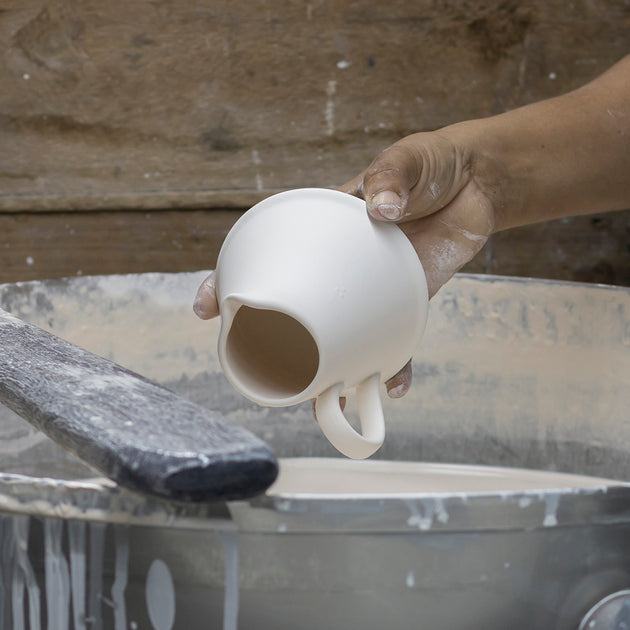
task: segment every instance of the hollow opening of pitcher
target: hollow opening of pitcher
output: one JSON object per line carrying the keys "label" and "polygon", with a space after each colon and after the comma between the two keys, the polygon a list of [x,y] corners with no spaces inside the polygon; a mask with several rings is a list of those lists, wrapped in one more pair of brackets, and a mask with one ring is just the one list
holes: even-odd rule
{"label": "hollow opening of pitcher", "polygon": [[238,310],[234,317],[226,342],[226,356],[233,374],[247,391],[267,400],[284,399],[298,395],[306,389],[316,376],[319,365],[319,352],[313,336],[298,320],[282,312],[243,305]]}

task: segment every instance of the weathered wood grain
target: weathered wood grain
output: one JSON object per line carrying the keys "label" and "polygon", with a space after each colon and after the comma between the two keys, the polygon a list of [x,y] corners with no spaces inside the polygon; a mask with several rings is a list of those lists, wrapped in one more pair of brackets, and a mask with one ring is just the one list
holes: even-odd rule
{"label": "weathered wood grain", "polygon": [[347,3],[341,0],[211,1],[192,1],[6,0],[0,12],[0,209],[8,211],[223,207],[249,207],[256,199],[282,188],[337,185],[362,170],[379,150],[408,132],[436,128],[455,121],[497,113],[516,106],[567,91],[591,79],[630,50],[630,4],[616,0],[522,0],[433,0]]}
{"label": "weathered wood grain", "polygon": [[[565,2],[561,0],[433,0],[347,3],[340,0],[199,2],[181,1],[6,0],[0,14],[0,280],[9,281],[79,274],[185,270],[213,267],[221,240],[237,215],[193,211],[197,209],[244,209],[276,190],[304,186],[329,186],[341,183],[364,168],[379,150],[409,132],[432,129],[463,119],[485,116],[567,91],[593,78],[630,50],[630,4],[614,0]],[[467,270],[628,284],[628,213],[619,213],[596,224],[583,217],[498,234]],[[94,211],[92,219],[75,218],[71,211]]]}
{"label": "weathered wood grain", "polygon": [[[0,282],[7,282],[99,274],[188,271],[214,268],[223,239],[241,211],[181,210],[154,212],[87,212],[0,214]],[[630,286],[630,211],[626,211],[552,221],[506,231],[493,236],[488,244],[464,270],[473,273],[487,273],[613,284]]]}
{"label": "weathered wood grain", "polygon": [[630,211],[569,218],[556,221],[536,224],[498,233],[492,237],[487,250],[481,254],[484,258],[486,273],[556,279],[624,286],[630,286]]}
{"label": "weathered wood grain", "polygon": [[180,210],[152,212],[99,211],[84,213],[67,212],[0,214],[0,282],[100,274],[133,273],[152,271],[172,272],[214,268],[221,244],[230,228],[242,213],[237,211],[223,211]]}
{"label": "weathered wood grain", "polygon": [[246,498],[264,491],[277,476],[277,462],[265,444],[246,429],[228,422],[217,412],[213,412],[187,401],[162,387],[119,366],[11,316],[0,309],[0,401],[97,470],[125,487],[170,499],[193,501],[206,501]]}

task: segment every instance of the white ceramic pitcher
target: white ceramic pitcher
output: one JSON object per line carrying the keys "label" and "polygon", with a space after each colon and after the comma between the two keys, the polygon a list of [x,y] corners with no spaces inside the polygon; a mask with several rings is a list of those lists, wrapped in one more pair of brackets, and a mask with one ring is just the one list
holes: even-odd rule
{"label": "white ceramic pitcher", "polygon": [[[409,240],[396,225],[373,221],[367,214],[363,200],[329,189],[298,189],[271,196],[250,209],[232,228],[223,245],[217,262],[216,285],[222,319],[218,350],[219,360],[230,383],[246,397],[264,406],[288,406],[316,398],[316,415],[323,433],[338,450],[351,458],[366,458],[376,451],[384,441],[385,429],[379,386],[398,372],[411,357],[422,336],[428,313],[427,285],[422,266]],[[355,388],[362,433],[357,432],[344,417],[339,404],[339,395],[347,395]]]}

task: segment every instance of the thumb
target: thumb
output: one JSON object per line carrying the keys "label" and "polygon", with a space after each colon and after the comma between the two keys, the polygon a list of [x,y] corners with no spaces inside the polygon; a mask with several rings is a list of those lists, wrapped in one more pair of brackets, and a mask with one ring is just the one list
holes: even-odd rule
{"label": "thumb", "polygon": [[435,132],[415,134],[402,139],[378,155],[365,173],[363,179],[363,193],[369,213],[376,219],[399,222],[420,218],[431,214],[442,208],[453,200],[468,180],[467,160],[449,139]]}
{"label": "thumb", "polygon": [[193,306],[193,310],[198,317],[204,320],[211,319],[219,315],[219,306],[217,300],[215,281],[215,272],[213,271],[201,284],[197,292]]}
{"label": "thumb", "polygon": [[402,143],[396,143],[378,155],[364,174],[362,183],[363,193],[368,212],[376,219],[395,221],[403,219],[407,210],[407,206],[411,190],[417,185],[422,167],[413,151]]}

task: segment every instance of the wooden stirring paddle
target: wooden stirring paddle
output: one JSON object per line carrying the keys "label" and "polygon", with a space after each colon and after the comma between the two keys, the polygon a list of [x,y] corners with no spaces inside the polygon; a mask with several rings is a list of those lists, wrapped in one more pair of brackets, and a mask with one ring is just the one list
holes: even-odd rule
{"label": "wooden stirring paddle", "polygon": [[125,487],[169,499],[189,501],[207,501],[241,499],[261,493],[274,482],[278,470],[277,461],[265,443],[243,427],[230,423],[218,413],[197,405],[118,365],[48,333],[0,310],[0,401],[99,472]]}

